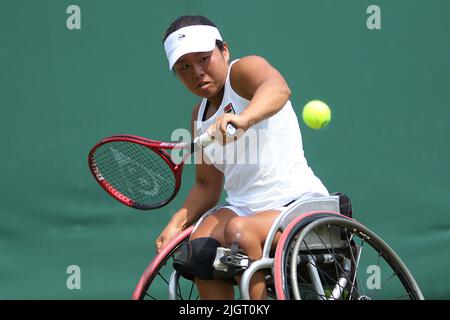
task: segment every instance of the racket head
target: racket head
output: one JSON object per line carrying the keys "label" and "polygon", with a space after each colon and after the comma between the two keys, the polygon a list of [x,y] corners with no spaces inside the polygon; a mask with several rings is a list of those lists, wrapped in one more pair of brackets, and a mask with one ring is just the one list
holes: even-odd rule
{"label": "racket head", "polygon": [[142,210],[156,209],[167,205],[177,194],[180,188],[183,163],[175,164],[171,159],[170,154],[164,149],[173,149],[177,147],[177,143],[165,143],[131,135],[115,135],[99,141],[90,151],[88,157],[89,168],[94,178],[106,192],[127,206]]}

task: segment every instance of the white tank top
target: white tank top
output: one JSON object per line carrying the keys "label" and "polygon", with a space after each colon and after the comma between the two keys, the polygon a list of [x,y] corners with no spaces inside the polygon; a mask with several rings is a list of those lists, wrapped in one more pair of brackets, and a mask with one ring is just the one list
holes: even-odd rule
{"label": "white tank top", "polygon": [[[322,196],[330,195],[327,190],[308,165],[304,155],[301,134],[297,118],[289,100],[281,110],[274,115],[249,128],[243,136],[233,143],[229,143],[223,146],[216,142],[204,149],[205,156],[216,168],[223,172],[225,180],[224,188],[227,193],[227,202],[234,206],[246,207],[255,212],[266,210],[283,206],[295,199],[306,198],[313,195]],[[231,86],[230,79],[231,67],[237,60],[230,63],[224,89],[224,93],[222,102],[215,114],[204,122],[202,120],[206,111],[207,98],[202,100],[199,110],[196,125],[199,134],[206,131],[209,126],[214,123],[217,116],[227,112],[239,114],[247,107],[249,101],[238,95]]]}

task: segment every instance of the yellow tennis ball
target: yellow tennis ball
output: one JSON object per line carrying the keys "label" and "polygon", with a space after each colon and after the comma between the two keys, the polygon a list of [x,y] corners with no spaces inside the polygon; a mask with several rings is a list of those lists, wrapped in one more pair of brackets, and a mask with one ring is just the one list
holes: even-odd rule
{"label": "yellow tennis ball", "polygon": [[314,129],[320,129],[326,126],[330,122],[331,118],[331,111],[327,104],[318,100],[314,100],[309,102],[304,106],[302,114],[303,119],[306,125]]}

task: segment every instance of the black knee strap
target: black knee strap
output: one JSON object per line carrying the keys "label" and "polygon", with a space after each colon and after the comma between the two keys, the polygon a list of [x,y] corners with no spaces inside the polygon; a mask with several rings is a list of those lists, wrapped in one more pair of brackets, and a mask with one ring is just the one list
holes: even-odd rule
{"label": "black knee strap", "polygon": [[203,237],[189,241],[180,247],[179,251],[174,259],[173,266],[175,270],[179,272],[181,276],[191,280],[195,277],[205,280],[210,280],[214,279],[213,268],[213,264],[216,254],[217,249],[220,245],[219,241],[215,239],[207,237]]}

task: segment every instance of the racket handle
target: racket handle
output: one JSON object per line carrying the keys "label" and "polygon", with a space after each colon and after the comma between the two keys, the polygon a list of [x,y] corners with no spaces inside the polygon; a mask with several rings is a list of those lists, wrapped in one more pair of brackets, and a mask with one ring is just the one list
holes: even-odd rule
{"label": "racket handle", "polygon": [[[209,136],[211,135],[207,132],[206,132],[196,138],[193,142],[195,148],[207,147],[209,145],[213,142],[214,142],[214,136]],[[227,135],[232,136],[236,133],[236,127],[230,123],[229,122],[226,128],[227,128]]]}
{"label": "racket handle", "polygon": [[228,123],[226,128],[227,130],[228,135],[233,136],[236,132],[236,128],[233,124],[229,123]]}

